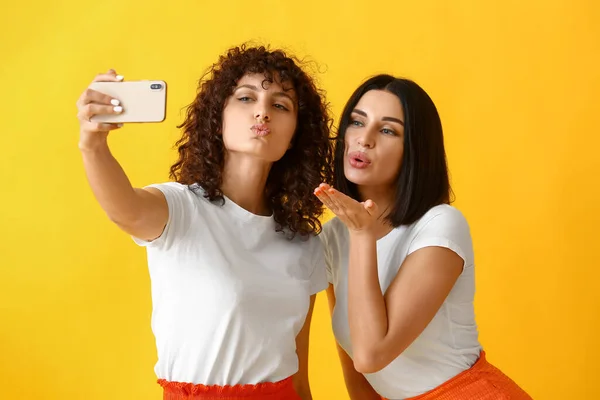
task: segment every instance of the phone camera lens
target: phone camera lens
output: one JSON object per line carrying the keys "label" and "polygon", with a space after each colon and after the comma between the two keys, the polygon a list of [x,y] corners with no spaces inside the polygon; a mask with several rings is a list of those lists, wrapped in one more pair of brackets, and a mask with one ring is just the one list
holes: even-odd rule
{"label": "phone camera lens", "polygon": [[151,84],[151,89],[161,89],[162,87],[162,85],[160,84]]}

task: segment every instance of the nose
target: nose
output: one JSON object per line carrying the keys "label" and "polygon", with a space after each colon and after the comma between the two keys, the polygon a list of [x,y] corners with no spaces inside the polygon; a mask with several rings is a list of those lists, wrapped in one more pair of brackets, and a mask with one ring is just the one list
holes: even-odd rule
{"label": "nose", "polygon": [[267,122],[270,121],[270,117],[266,111],[262,109],[255,112],[254,117],[259,123]]}
{"label": "nose", "polygon": [[370,129],[364,129],[357,137],[357,144],[361,147],[369,149],[373,148],[375,144],[375,136],[371,131]]}

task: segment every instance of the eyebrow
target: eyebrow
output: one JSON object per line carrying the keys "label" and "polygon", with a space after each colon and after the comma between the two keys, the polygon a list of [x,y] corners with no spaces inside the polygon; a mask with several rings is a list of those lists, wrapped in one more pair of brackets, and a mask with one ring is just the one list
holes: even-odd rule
{"label": "eyebrow", "polygon": [[[403,126],[404,126],[404,122],[398,118],[390,117],[384,116],[386,117],[382,117],[381,121],[386,121],[395,122]],[[353,112],[362,116],[367,117],[367,113],[359,109],[354,109]]]}
{"label": "eyebrow", "polygon": [[[274,98],[275,97],[284,97],[290,100],[294,106],[295,108],[296,106],[296,102],[293,97],[286,93],[282,91],[281,91],[273,93]],[[239,86],[234,89],[234,93],[243,88],[251,89],[252,90],[258,92],[259,90],[257,86],[248,84],[244,84]]]}

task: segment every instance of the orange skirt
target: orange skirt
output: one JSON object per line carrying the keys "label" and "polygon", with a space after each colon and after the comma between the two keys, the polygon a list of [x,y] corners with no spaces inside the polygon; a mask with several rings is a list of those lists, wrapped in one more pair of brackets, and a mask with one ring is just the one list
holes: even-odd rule
{"label": "orange skirt", "polygon": [[471,368],[461,373],[434,389],[421,395],[406,400],[516,400],[533,400],[530,396],[513,381],[507,376],[487,361],[485,357],[485,352],[482,351],[479,359]]}
{"label": "orange skirt", "polygon": [[292,377],[290,377],[278,382],[266,382],[253,385],[249,384],[243,385],[225,386],[196,384],[167,381],[159,378],[158,383],[163,387],[164,391],[163,400],[257,400],[261,399],[268,400],[301,400],[296,392],[293,385]]}

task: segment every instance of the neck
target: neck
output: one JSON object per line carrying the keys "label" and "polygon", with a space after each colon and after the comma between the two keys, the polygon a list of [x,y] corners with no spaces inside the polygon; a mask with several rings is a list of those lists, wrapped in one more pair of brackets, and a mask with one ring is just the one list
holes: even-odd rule
{"label": "neck", "polygon": [[266,200],[265,191],[266,184],[272,163],[261,160],[251,156],[233,153],[227,153],[225,159],[225,163],[223,173],[223,180],[221,188],[224,195],[239,206],[252,213],[258,215],[271,215],[271,210]]}

